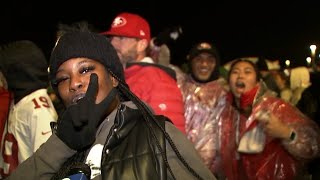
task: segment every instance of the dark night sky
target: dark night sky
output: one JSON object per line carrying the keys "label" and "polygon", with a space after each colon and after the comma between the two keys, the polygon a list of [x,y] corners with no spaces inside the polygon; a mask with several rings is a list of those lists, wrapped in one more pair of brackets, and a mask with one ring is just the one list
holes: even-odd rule
{"label": "dark night sky", "polygon": [[[42,2],[22,1],[13,0],[6,3],[8,3],[0,13],[2,25],[1,28],[1,42],[5,42],[18,39],[29,39],[34,41],[40,45],[48,55],[54,44],[55,33],[58,22],[65,23],[70,23],[78,21],[85,20],[99,29],[103,30],[107,30],[114,16],[120,12],[125,11],[135,12],[140,14],[149,20],[152,30],[152,35],[155,35],[167,27],[181,25],[183,30],[183,35],[174,43],[170,43],[174,64],[179,64],[183,63],[185,57],[192,43],[202,40],[207,40],[213,42],[218,47],[223,61],[226,62],[238,57],[263,55],[268,58],[281,60],[290,59],[297,65],[304,63],[305,59],[310,53],[309,47],[312,43],[320,46],[320,12],[318,3],[312,3],[307,1],[282,3],[264,3],[260,1],[255,3],[247,3],[217,2],[211,1],[210,4],[199,1],[190,0],[182,5],[172,5],[173,1],[160,1],[132,0],[99,1],[91,0],[83,2],[77,1],[46,1]],[[184,1],[177,1],[178,4]]]}

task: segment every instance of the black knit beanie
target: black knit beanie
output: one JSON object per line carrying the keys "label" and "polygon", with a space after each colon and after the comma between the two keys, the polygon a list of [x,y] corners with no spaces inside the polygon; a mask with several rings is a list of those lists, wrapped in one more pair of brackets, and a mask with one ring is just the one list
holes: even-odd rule
{"label": "black knit beanie", "polygon": [[108,71],[112,72],[116,76],[125,83],[123,67],[119,59],[116,51],[108,39],[104,36],[96,33],[90,32],[78,32],[69,32],[60,37],[55,46],[51,54],[50,61],[50,71],[49,76],[54,90],[57,92],[54,84],[56,73],[60,65],[66,61],[72,58],[87,58],[98,61],[104,65]]}

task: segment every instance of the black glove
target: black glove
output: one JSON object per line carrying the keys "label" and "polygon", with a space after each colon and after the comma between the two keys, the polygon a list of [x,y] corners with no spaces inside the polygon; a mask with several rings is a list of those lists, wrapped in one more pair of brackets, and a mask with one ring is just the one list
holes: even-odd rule
{"label": "black glove", "polygon": [[154,43],[156,46],[160,46],[164,44],[168,44],[171,41],[176,41],[178,37],[182,35],[182,30],[181,26],[177,26],[173,27],[167,28],[158,34],[154,39]]}
{"label": "black glove", "polygon": [[98,78],[96,74],[91,74],[90,81],[85,97],[79,100],[77,104],[69,106],[63,114],[59,120],[56,132],[57,136],[67,145],[71,148],[75,150],[80,150],[93,144],[94,140],[95,142],[96,131],[99,125],[105,117],[107,109],[114,98],[116,93],[116,89],[114,88],[110,91],[109,95],[99,104],[95,104],[95,101],[98,88]]}

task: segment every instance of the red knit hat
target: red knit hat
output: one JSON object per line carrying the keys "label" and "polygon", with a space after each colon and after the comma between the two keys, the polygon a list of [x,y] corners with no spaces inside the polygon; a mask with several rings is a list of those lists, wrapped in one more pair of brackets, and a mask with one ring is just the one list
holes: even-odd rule
{"label": "red knit hat", "polygon": [[113,21],[109,30],[100,34],[107,35],[112,35],[129,37],[133,37],[143,39],[147,39],[149,42],[151,38],[150,28],[149,23],[142,17],[136,14],[124,12],[116,16]]}

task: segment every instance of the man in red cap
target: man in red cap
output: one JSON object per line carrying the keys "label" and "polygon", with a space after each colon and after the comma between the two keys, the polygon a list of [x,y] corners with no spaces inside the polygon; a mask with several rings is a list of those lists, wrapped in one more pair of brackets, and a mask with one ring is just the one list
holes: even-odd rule
{"label": "man in red cap", "polygon": [[141,99],[151,106],[155,114],[159,114],[167,116],[172,120],[176,127],[185,133],[185,128],[184,105],[181,92],[177,85],[175,73],[172,69],[154,63],[154,61],[149,57],[147,52],[151,37],[150,27],[148,22],[141,16],[133,13],[123,12],[116,16],[113,21],[109,30],[100,34],[103,34],[110,38],[111,43],[115,48],[125,70],[125,78],[131,90]]}

